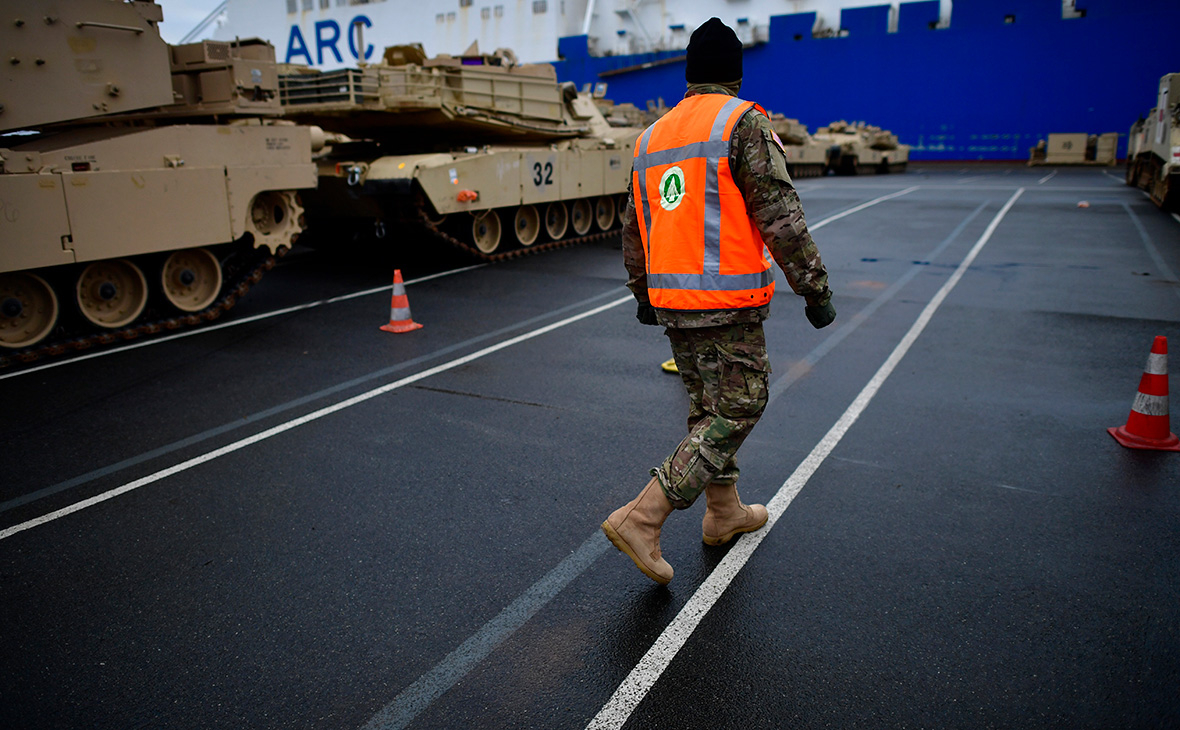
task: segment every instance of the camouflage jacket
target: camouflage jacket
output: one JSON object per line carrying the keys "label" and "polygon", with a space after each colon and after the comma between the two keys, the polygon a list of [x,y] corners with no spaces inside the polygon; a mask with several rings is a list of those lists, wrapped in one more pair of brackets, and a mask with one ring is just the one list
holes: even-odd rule
{"label": "camouflage jacket", "polygon": [[[793,291],[804,298],[809,305],[824,304],[832,297],[827,285],[827,273],[806,225],[800,201],[787,172],[785,156],[766,117],[755,112],[746,114],[736,123],[731,136],[730,166],[735,183],[743,195],[750,217],[755,223],[772,257],[783,271]],[[623,219],[623,242],[624,262],[629,274],[628,286],[640,304],[649,304],[645,257],[630,183],[628,185],[628,203]],[[769,315],[769,306],[757,308],[700,312],[682,312],[670,310],[656,310],[657,320],[665,327],[702,327],[761,321]],[[720,93],[736,96],[736,85],[701,84],[688,86],[686,97],[699,94]]]}

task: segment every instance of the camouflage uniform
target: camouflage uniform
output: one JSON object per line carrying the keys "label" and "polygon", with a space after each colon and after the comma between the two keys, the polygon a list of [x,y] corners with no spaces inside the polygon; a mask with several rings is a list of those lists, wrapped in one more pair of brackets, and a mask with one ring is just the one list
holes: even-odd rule
{"label": "camouflage uniform", "polygon": [[[652,470],[673,506],[682,509],[691,505],[710,483],[733,483],[740,473],[733,456],[763,412],[768,399],[769,366],[762,323],[769,314],[769,305],[755,308],[698,312],[655,310],[657,322],[666,328],[675,361],[689,395],[688,435],[662,465]],[[802,207],[787,172],[785,156],[767,118],[753,110],[736,122],[731,137],[729,167],[771,256],[784,272],[793,291],[804,297],[808,305],[826,305],[831,298],[826,271],[805,224]],[[623,220],[624,262],[629,274],[628,285],[640,305],[649,305],[645,256],[630,188]],[[720,93],[736,96],[739,83],[690,85],[686,95]]]}

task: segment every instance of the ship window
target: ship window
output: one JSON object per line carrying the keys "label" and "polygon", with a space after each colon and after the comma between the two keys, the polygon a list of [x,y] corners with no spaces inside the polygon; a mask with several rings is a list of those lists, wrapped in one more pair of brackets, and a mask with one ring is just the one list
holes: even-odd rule
{"label": "ship window", "polygon": [[436,23],[443,23],[445,20],[445,14],[441,13],[440,13],[436,15]]}
{"label": "ship window", "polygon": [[331,0],[320,0],[320,9],[330,9]]}
{"label": "ship window", "polygon": [[449,12],[446,14],[446,18],[447,22],[451,22],[455,21],[456,17],[456,13],[454,12]]}
{"label": "ship window", "polygon": [[465,7],[469,7],[473,5],[473,0],[459,0],[459,7],[461,8]]}
{"label": "ship window", "polygon": [[495,17],[502,17],[504,12],[504,5],[498,5],[494,7],[494,13]]}
{"label": "ship window", "polygon": [[297,0],[287,0],[287,10],[288,14],[295,14],[298,10],[298,5]]}
{"label": "ship window", "polygon": [[1007,14],[1009,15],[1005,15],[1004,22],[1006,24],[1014,24],[1016,20],[1016,16],[1012,14]]}
{"label": "ship window", "polygon": [[547,12],[547,0],[534,0],[532,5],[532,9],[534,14],[543,14]]}
{"label": "ship window", "polygon": [[485,7],[481,9],[481,18],[485,20],[491,18],[491,7]]}
{"label": "ship window", "polygon": [[302,0],[302,10],[306,11],[310,11],[314,9],[314,0]]}

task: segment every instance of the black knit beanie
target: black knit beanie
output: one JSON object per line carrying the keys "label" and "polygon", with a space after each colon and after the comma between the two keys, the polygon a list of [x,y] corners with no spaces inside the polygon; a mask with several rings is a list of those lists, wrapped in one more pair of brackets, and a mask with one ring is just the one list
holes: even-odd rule
{"label": "black knit beanie", "polygon": [[724,24],[719,18],[713,17],[695,30],[692,34],[687,48],[686,81],[691,84],[708,83],[728,83],[742,79],[742,56],[743,46],[733,30]]}

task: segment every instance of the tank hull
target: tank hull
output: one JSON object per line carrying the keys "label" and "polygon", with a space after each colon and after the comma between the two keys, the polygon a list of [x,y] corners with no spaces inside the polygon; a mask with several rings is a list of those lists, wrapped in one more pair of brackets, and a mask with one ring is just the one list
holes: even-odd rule
{"label": "tank hull", "polygon": [[910,147],[897,142],[896,137],[886,130],[860,123],[850,124],[840,121],[821,128],[813,136],[813,140],[827,148],[827,170],[840,175],[853,175],[867,173],[881,174],[903,172],[908,164]]}
{"label": "tank hull", "polygon": [[0,174],[0,193],[8,215],[0,220],[0,273],[231,242],[252,233],[252,244],[274,250],[290,244],[290,238],[261,232],[251,218],[252,203],[260,193],[314,187],[317,180],[311,160],[311,139],[307,127],[286,126],[176,125],[146,129],[126,128],[110,133],[102,129],[68,131],[0,152],[5,161],[5,174]]}
{"label": "tank hull", "polygon": [[79,0],[58,5],[18,0],[16,21],[0,25],[0,45],[11,56],[0,82],[0,130],[21,130],[4,138],[0,165],[0,367],[209,320],[226,311],[296,239],[305,225],[297,193],[318,183],[312,153],[324,142],[321,130],[282,121],[273,46],[254,39],[169,46],[158,35],[163,10],[152,1]]}

